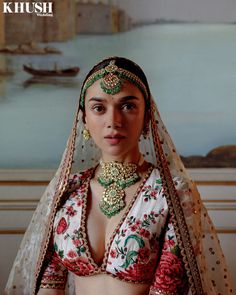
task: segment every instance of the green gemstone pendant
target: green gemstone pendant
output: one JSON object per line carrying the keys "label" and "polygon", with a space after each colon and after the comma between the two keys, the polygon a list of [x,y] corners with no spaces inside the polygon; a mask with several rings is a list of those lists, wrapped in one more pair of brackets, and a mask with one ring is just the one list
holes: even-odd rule
{"label": "green gemstone pendant", "polygon": [[99,205],[102,212],[109,218],[119,213],[125,206],[125,202],[124,200],[125,194],[124,190],[120,188],[114,182],[112,185],[104,190],[102,199]]}
{"label": "green gemstone pendant", "polygon": [[105,189],[103,193],[102,199],[99,205],[102,212],[109,218],[119,213],[126,206],[125,199],[125,193],[124,189],[134,184],[141,179],[137,172],[137,165],[132,163],[109,162],[107,163],[100,162],[102,170],[97,179],[100,185],[104,187]]}

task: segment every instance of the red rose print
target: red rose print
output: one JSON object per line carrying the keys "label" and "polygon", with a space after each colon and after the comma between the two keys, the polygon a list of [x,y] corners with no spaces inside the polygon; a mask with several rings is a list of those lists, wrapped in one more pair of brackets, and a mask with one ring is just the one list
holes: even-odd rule
{"label": "red rose print", "polygon": [[119,278],[133,281],[141,281],[150,280],[154,274],[156,261],[155,259],[151,259],[146,265],[145,263],[137,262],[136,263],[131,265],[129,268],[122,272],[122,271],[117,273],[117,275]]}
{"label": "red rose print", "polygon": [[80,199],[77,201],[77,206],[79,206],[79,207],[83,205],[84,201]]}
{"label": "red rose print", "polygon": [[54,252],[53,258],[50,263],[50,266],[51,270],[58,272],[61,270],[60,258],[58,258],[58,256],[56,252]]}
{"label": "red rose print", "polygon": [[138,254],[138,260],[141,262],[147,262],[149,260],[150,254],[150,249],[146,247],[142,247],[144,248],[140,248]]}
{"label": "red rose print", "polygon": [[67,223],[64,217],[62,217],[59,222],[56,230],[57,234],[61,234],[65,232],[68,227]]}
{"label": "red rose print", "polygon": [[156,191],[152,191],[150,195],[152,198],[156,199]]}
{"label": "red rose print", "polygon": [[164,243],[163,250],[169,250],[175,246],[175,242],[174,239],[165,239]]}
{"label": "red rose print", "polygon": [[178,287],[182,285],[182,280],[184,273],[183,265],[181,259],[171,252],[163,251],[163,253],[155,276],[155,280],[153,285],[154,289],[156,289],[175,293],[176,292]]}
{"label": "red rose print", "polygon": [[150,232],[149,231],[145,229],[141,229],[139,233],[140,233],[141,236],[148,238],[150,236]]}
{"label": "red rose print", "polygon": [[66,214],[67,214],[72,217],[75,216],[77,211],[75,210],[74,210],[73,206],[67,206],[66,209],[67,209]]}
{"label": "red rose print", "polygon": [[67,255],[68,256],[71,258],[75,258],[77,255],[77,253],[75,251],[71,250],[70,250]]}
{"label": "red rose print", "polygon": [[140,226],[142,222],[141,221],[139,218],[136,222],[136,226]]}
{"label": "red rose print", "polygon": [[75,246],[77,246],[81,245],[81,241],[79,239],[76,239],[72,240],[72,241]]}
{"label": "red rose print", "polygon": [[116,258],[117,254],[116,250],[112,249],[110,252],[110,256],[113,258]]}
{"label": "red rose print", "polygon": [[62,261],[64,265],[67,269],[71,271],[77,275],[89,275],[94,269],[93,265],[91,265],[87,258],[81,257],[77,257],[79,258],[72,259],[68,259],[66,258]]}
{"label": "red rose print", "polygon": [[132,232],[136,231],[137,227],[136,225],[133,225],[130,227],[131,231],[134,231]]}

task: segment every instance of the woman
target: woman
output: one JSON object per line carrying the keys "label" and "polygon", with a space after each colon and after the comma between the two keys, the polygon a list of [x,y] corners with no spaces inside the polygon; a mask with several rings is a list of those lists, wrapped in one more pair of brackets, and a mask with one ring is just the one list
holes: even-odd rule
{"label": "woman", "polygon": [[183,166],[152,99],[146,77],[138,65],[127,59],[118,57],[111,57],[100,62],[88,74],[83,84],[74,124],[60,167],[41,200],[21,245],[5,290],[6,294],[36,294],[40,295],[83,294],[146,295],[151,294],[201,294],[233,294],[224,258],[213,226],[194,186]]}

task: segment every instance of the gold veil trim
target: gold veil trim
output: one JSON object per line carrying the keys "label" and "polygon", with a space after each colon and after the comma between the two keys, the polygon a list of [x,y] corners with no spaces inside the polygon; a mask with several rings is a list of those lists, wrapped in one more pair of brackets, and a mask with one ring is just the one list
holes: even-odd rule
{"label": "gold veil trim", "polygon": [[179,197],[174,185],[168,166],[167,161],[165,157],[155,125],[157,124],[153,115],[156,110],[155,104],[152,99],[151,108],[155,109],[151,113],[151,124],[153,136],[155,150],[158,163],[157,167],[158,166],[162,181],[164,192],[167,202],[174,228],[178,243],[181,250],[181,254],[184,262],[186,273],[188,277],[188,281],[193,295],[200,295],[204,294],[197,264],[195,257],[193,248],[191,243],[191,239],[189,234],[188,229],[180,202]]}

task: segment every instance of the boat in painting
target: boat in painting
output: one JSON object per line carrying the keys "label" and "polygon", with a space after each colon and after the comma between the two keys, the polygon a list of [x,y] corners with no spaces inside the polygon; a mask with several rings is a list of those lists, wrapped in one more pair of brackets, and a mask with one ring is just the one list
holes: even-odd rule
{"label": "boat in painting", "polygon": [[73,77],[77,75],[79,73],[80,69],[79,67],[72,67],[61,69],[56,67],[56,68],[51,70],[49,69],[36,69],[31,66],[27,65],[23,65],[23,69],[28,73],[34,76],[43,76],[50,77],[48,76],[63,77]]}

